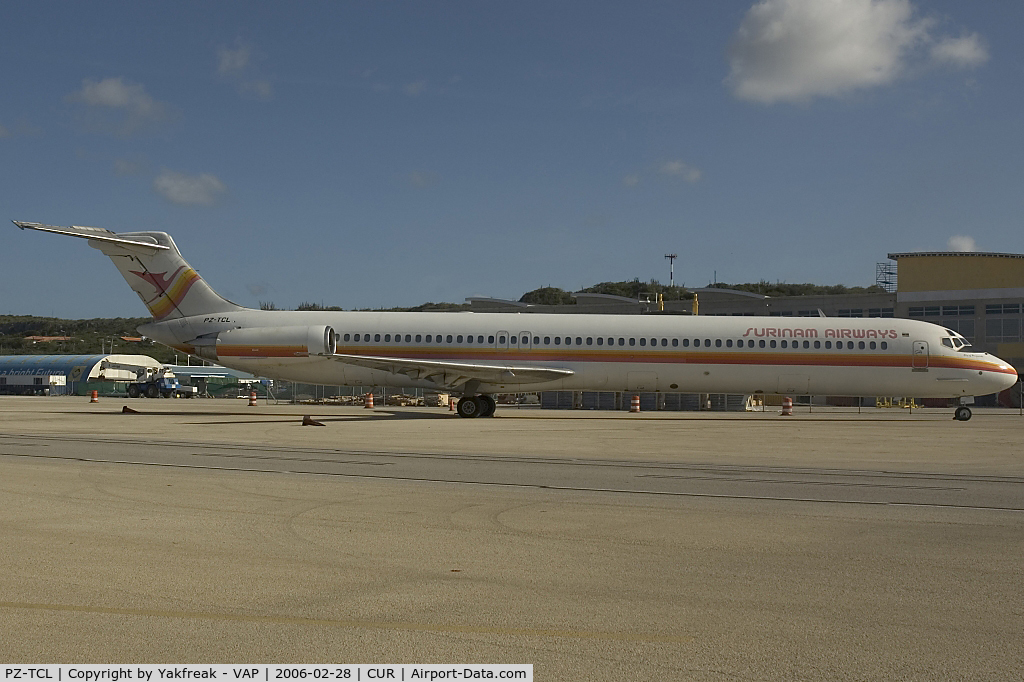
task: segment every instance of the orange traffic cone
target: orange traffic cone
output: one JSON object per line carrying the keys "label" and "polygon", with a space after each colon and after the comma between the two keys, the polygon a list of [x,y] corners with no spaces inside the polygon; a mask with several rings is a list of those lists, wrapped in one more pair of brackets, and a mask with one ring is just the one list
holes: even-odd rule
{"label": "orange traffic cone", "polygon": [[632,396],[630,412],[633,413],[640,413],[640,395],[634,395]]}
{"label": "orange traffic cone", "polygon": [[95,390],[91,391],[91,396],[90,403],[98,403],[98,390]]}
{"label": "orange traffic cone", "polygon": [[254,390],[250,393],[248,406],[257,406],[257,394]]}
{"label": "orange traffic cone", "polygon": [[364,407],[366,409],[374,409],[374,396],[372,392],[369,392],[365,394]]}
{"label": "orange traffic cone", "polygon": [[793,402],[791,397],[787,396],[783,398],[782,405],[782,409],[781,416],[793,416]]}

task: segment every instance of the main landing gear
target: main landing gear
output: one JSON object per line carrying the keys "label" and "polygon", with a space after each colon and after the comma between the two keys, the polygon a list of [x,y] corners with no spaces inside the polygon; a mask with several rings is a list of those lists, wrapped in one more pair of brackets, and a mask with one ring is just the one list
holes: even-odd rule
{"label": "main landing gear", "polygon": [[492,396],[486,395],[480,395],[476,396],[466,396],[460,399],[456,406],[456,410],[460,417],[466,418],[481,417],[489,417],[493,416],[496,408],[496,403]]}
{"label": "main landing gear", "polygon": [[972,417],[972,412],[969,407],[964,406],[960,406],[955,410],[954,417],[955,420],[963,421],[967,421]]}

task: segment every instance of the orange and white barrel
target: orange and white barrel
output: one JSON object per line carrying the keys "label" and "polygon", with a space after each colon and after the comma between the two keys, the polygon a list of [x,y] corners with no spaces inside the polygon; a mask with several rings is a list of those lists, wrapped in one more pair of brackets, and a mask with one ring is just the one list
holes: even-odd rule
{"label": "orange and white barrel", "polygon": [[787,396],[783,398],[782,405],[782,409],[781,416],[793,416],[793,401],[791,397]]}
{"label": "orange and white barrel", "polygon": [[364,409],[374,409],[374,396],[372,392],[365,393],[364,404]]}
{"label": "orange and white barrel", "polygon": [[257,406],[257,393],[254,391],[250,392],[248,406]]}
{"label": "orange and white barrel", "polygon": [[454,411],[455,409],[455,399],[451,397],[449,397],[449,411]]}
{"label": "orange and white barrel", "polygon": [[633,395],[631,401],[630,413],[640,413],[640,395]]}
{"label": "orange and white barrel", "polygon": [[91,396],[90,403],[98,403],[98,390],[95,390],[91,391]]}

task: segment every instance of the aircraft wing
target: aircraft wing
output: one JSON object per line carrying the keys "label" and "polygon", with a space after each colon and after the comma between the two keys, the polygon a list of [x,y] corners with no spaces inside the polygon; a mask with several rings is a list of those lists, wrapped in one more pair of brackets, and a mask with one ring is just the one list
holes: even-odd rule
{"label": "aircraft wing", "polygon": [[568,369],[533,366],[495,365],[459,362],[344,354],[335,354],[326,357],[339,362],[399,374],[403,374],[417,380],[424,379],[430,380],[442,386],[451,387],[459,386],[471,380],[475,380],[489,384],[511,385],[549,381],[566,378],[573,375],[573,371]]}
{"label": "aircraft wing", "polygon": [[129,239],[104,228],[77,226],[55,226],[23,221],[11,221],[18,227],[22,229],[29,229],[83,238],[97,241],[150,249],[156,251],[167,250],[171,247],[158,244],[150,237],[139,235],[134,235]]}

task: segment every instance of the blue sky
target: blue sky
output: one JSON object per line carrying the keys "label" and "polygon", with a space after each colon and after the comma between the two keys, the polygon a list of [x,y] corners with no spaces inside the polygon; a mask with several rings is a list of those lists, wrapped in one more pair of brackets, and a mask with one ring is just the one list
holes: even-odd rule
{"label": "blue sky", "polygon": [[[873,283],[875,263],[894,251],[965,249],[1023,253],[1024,86],[1024,3],[995,1],[969,3],[916,0],[727,0],[711,2],[181,3],[8,3],[0,27],[0,213],[5,219],[169,231],[187,259],[220,293],[246,306],[272,300],[281,308],[309,300],[349,308],[402,306],[482,295],[514,298],[540,285],[575,290],[604,280],[669,278],[665,253],[678,253],[676,283],[765,280],[863,285]],[[90,317],[146,314],[107,259],[81,241],[9,228],[0,229],[0,313]]]}

